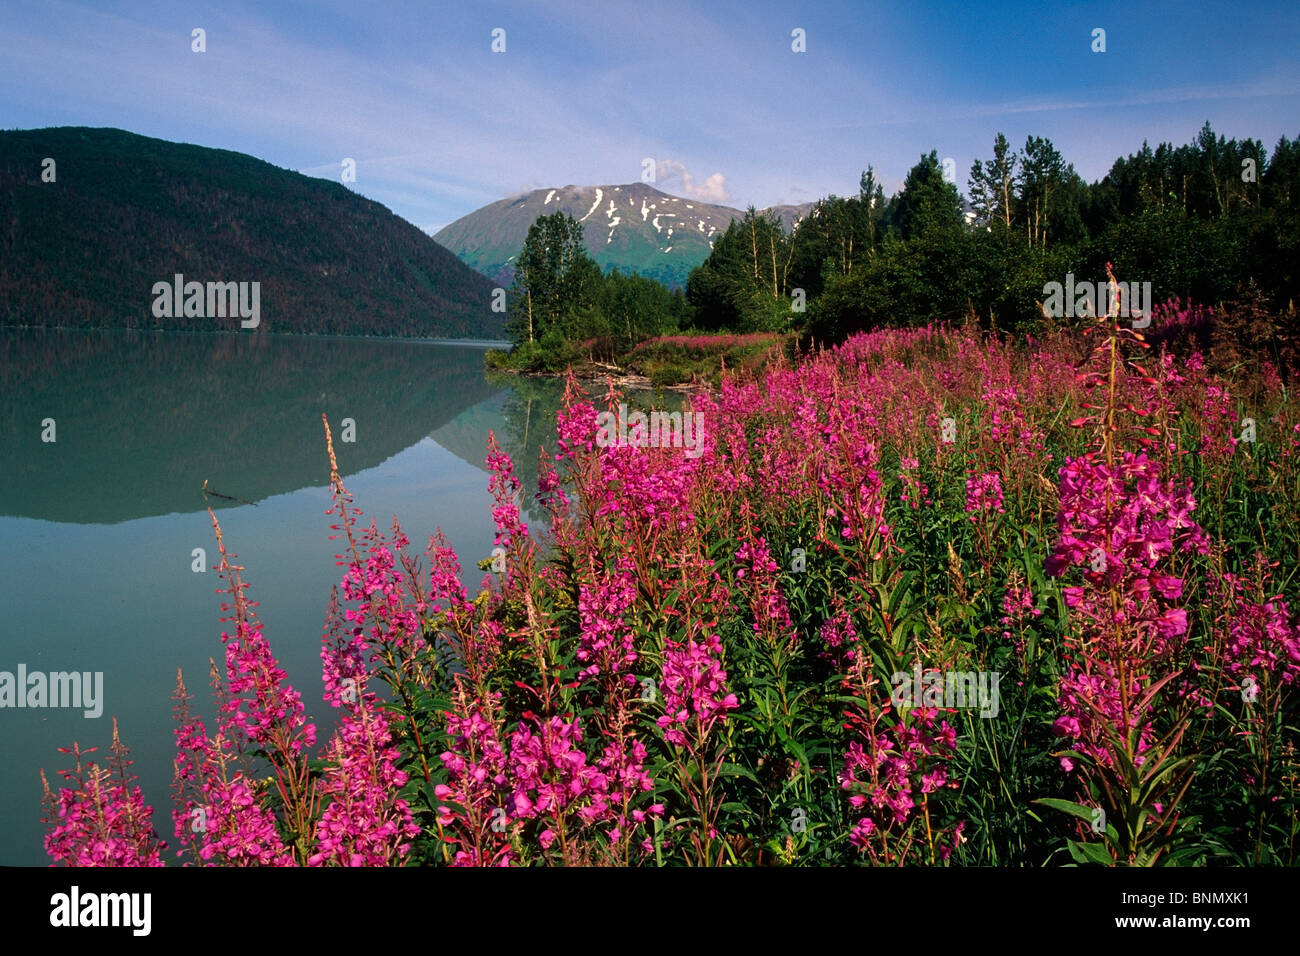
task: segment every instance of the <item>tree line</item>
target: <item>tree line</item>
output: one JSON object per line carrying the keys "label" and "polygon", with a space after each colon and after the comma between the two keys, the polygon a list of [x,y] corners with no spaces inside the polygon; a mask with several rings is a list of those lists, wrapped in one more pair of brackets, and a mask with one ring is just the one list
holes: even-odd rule
{"label": "tree line", "polygon": [[507,297],[509,316],[504,330],[515,348],[516,365],[547,368],[565,360],[567,346],[582,345],[590,357],[612,358],[646,339],[673,332],[689,324],[690,311],[682,290],[671,290],[654,279],[615,270],[605,275],[584,247],[582,225],[564,212],[540,216],[530,228],[516,262],[514,280]]}
{"label": "tree line", "polygon": [[795,330],[829,342],[870,327],[959,320],[972,313],[988,326],[1021,332],[1043,323],[1043,286],[1071,273],[1083,281],[1105,281],[1108,261],[1123,281],[1151,282],[1155,302],[1177,298],[1212,305],[1244,295],[1274,314],[1293,308],[1300,233],[1300,139],[1281,138],[1270,155],[1259,140],[1226,140],[1206,123],[1192,143],[1176,147],[1166,143],[1117,160],[1103,179],[1088,185],[1048,139],[1031,135],[1017,152],[999,132],[989,159],[976,159],[969,172],[965,199],[933,150],[912,167],[899,191],[887,198],[872,166],[862,174],[857,196],[827,196],[788,234],[773,214],[761,215],[751,207],[715,240],[710,255],[688,278],[683,296],[638,276],[604,275],[583,250],[581,226],[559,213],[536,222],[518,261],[509,332],[517,343],[609,335],[621,346],[681,328],[742,332]]}

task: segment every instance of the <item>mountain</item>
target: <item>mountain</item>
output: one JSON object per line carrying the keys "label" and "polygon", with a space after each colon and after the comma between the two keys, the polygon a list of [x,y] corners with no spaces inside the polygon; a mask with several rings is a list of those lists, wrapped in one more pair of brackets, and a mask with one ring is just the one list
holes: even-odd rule
{"label": "mountain", "polygon": [[[491,311],[492,284],[463,264],[418,228],[336,182],[304,176],[240,153],[164,141],[114,129],[65,127],[0,133],[0,324],[73,327],[256,331],[499,339],[503,316]],[[176,274],[203,285],[203,297],[184,290],[173,311],[154,284],[172,285]],[[212,291],[217,283],[241,283],[248,325],[235,312],[234,289]]]}
{"label": "mountain", "polygon": [[[672,196],[641,182],[614,186],[569,186],[537,190],[489,204],[446,226],[433,236],[465,263],[505,287],[513,280],[513,261],[523,246],[529,228],[540,216],[564,211],[583,223],[586,248],[602,269],[631,270],[677,288],[684,285],[690,271],[707,259],[714,238],[744,213],[731,207]],[[771,207],[788,231],[809,212],[813,204]]]}

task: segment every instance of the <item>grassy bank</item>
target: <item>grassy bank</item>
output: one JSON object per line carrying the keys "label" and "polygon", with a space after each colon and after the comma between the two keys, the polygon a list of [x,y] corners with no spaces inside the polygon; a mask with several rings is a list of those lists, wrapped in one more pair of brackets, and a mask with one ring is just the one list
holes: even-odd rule
{"label": "grassy bank", "polygon": [[583,381],[611,378],[626,384],[665,387],[692,385],[718,387],[726,370],[755,373],[775,357],[793,357],[796,341],[794,336],[771,333],[735,334],[699,334],[662,336],[648,339],[621,353],[616,353],[610,339],[593,339],[580,342],[569,342],[557,339],[535,343],[525,343],[509,351],[495,350],[489,352],[486,361],[490,370],[523,374],[561,376],[571,373]]}

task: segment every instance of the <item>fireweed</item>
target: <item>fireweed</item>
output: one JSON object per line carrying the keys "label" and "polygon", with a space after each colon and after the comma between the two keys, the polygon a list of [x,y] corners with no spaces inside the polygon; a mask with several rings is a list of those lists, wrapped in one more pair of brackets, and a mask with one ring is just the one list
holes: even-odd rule
{"label": "fireweed", "polygon": [[[1178,606],[1185,584],[1173,562],[1177,552],[1208,554],[1209,540],[1191,516],[1197,505],[1189,483],[1164,478],[1160,464],[1142,453],[1116,447],[1126,431],[1119,422],[1114,394],[1121,368],[1132,363],[1121,354],[1125,336],[1142,346],[1143,336],[1120,326],[1114,313],[1097,326],[1108,337],[1097,351],[1096,367],[1083,372],[1085,382],[1106,390],[1105,403],[1091,419],[1099,427],[1099,450],[1068,460],[1060,470],[1059,540],[1047,560],[1047,572],[1058,576],[1073,568],[1081,583],[1063,589],[1074,626],[1067,634],[1068,669],[1060,684],[1062,714],[1053,727],[1073,748],[1060,758],[1067,773],[1078,767],[1115,824],[1106,834],[1111,853],[1122,862],[1151,862],[1176,844],[1174,823],[1165,824],[1196,773],[1195,760],[1179,750],[1194,708],[1213,705],[1190,675],[1187,610]],[[1095,851],[1077,850],[1087,858],[1101,859]]]}
{"label": "fireweed", "polygon": [[60,748],[60,753],[73,753],[74,769],[59,773],[75,786],[60,788],[57,798],[51,791],[42,770],[41,777],[47,814],[43,821],[54,825],[45,840],[45,849],[55,863],[73,866],[161,866],[166,843],[158,839],[151,823],[152,807],[145,805],[141,788],[130,786],[135,778],[129,774],[128,749],[121,743],[115,719],[112,746],[107,767],[91,763],[83,767],[82,758],[96,748],[83,751],[75,745],[71,749]]}
{"label": "fireweed", "polygon": [[[777,356],[760,372],[724,376],[720,388],[689,400],[709,421],[695,458],[673,448],[599,445],[597,415],[631,399],[566,382],[552,452],[541,452],[536,497],[529,503],[511,458],[491,435],[486,456],[496,538],[478,589],[462,583],[474,570],[435,532],[420,567],[396,521],[387,533],[363,524],[330,456],[332,511],[343,554],[322,642],[323,696],[340,720],[318,764],[303,704],[287,685],[237,583],[224,667],[216,667],[217,724],[202,724],[179,687],[176,836],[189,859],[207,864],[696,865],[804,864],[1038,865],[1064,851],[1087,863],[1296,862],[1297,819],[1294,701],[1297,654],[1294,580],[1259,570],[1300,551],[1300,409],[1281,384],[1294,370],[1247,369],[1231,379],[1208,372],[1196,353],[1124,355],[1145,345],[1124,323],[1108,323],[1098,344],[1070,327],[1014,342],[971,328],[878,329],[793,362]],[[50,797],[69,807],[50,849],[56,859],[107,863],[154,859],[157,846],[125,784],[80,782]],[[923,672],[1003,673],[998,714],[890,705],[889,675],[918,668]],[[1154,309],[1152,335],[1185,310]],[[1107,810],[1104,836],[1086,826],[1095,807]],[[1241,439],[1242,417],[1259,423],[1254,444]],[[1044,805],[1076,814],[1078,826],[1039,810]]]}
{"label": "fireweed", "polygon": [[1241,763],[1241,779],[1249,789],[1255,816],[1251,826],[1254,842],[1247,858],[1250,863],[1284,862],[1269,845],[1273,837],[1296,825],[1286,817],[1288,808],[1294,815],[1297,768],[1295,744],[1288,727],[1288,702],[1300,677],[1300,621],[1296,621],[1287,601],[1274,590],[1273,573],[1278,564],[1257,553],[1243,574],[1225,572],[1217,576],[1211,591],[1221,612],[1213,623],[1214,647],[1222,663],[1219,704],[1235,717],[1236,733],[1248,751]]}
{"label": "fireweed", "polygon": [[848,842],[874,860],[886,864],[909,863],[908,854],[922,841],[906,839],[907,830],[923,827],[932,865],[937,857],[946,861],[962,838],[963,824],[958,822],[946,837],[933,831],[930,810],[930,795],[957,784],[949,781],[946,759],[955,752],[956,732],[946,721],[938,720],[938,709],[919,706],[909,711],[907,721],[879,727],[859,715],[857,722],[868,742],[851,741],[840,778],[842,788],[852,793],[848,805],[863,814],[853,825]]}
{"label": "fireweed", "polygon": [[[199,862],[235,865],[295,865],[305,860],[316,798],[306,762],[308,749],[315,743],[316,727],[306,719],[300,695],[288,685],[246,596],[240,566],[231,563],[216,516],[210,512],[220,555],[219,571],[231,600],[222,607],[231,613],[235,634],[222,633],[226,653],[224,682],[214,661],[211,678],[218,705],[217,734],[209,739],[200,719],[191,715],[182,676],[178,671],[176,716],[179,722],[173,788],[180,805],[173,815],[181,851],[190,851]],[[279,822],[264,801],[264,785],[253,776],[252,758],[262,756],[270,766],[282,811]]]}

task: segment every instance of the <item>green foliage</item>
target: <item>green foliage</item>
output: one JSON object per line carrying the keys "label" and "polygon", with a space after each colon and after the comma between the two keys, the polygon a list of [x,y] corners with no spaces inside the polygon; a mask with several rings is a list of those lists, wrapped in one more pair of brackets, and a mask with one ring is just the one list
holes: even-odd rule
{"label": "green foliage", "polygon": [[834,341],[864,326],[904,325],[915,326],[935,320],[959,321],[972,304],[971,294],[979,289],[975,243],[962,230],[935,231],[909,243],[892,237],[886,240],[865,267],[832,281],[810,310],[809,329],[817,340]]}
{"label": "green foliage", "polygon": [[691,274],[686,286],[686,298],[694,311],[696,324],[703,329],[743,332],[778,331],[790,311],[790,276],[793,248],[775,215],[762,216],[751,206],[740,220],[735,220],[715,242],[709,258]]}
{"label": "green foliage", "polygon": [[721,335],[672,336],[647,340],[629,352],[623,360],[629,371],[647,376],[655,386],[666,386],[694,381],[716,385],[720,382],[723,369],[753,372],[760,369],[775,356],[792,348],[792,340],[775,335],[757,333],[743,336]]}
{"label": "green foliage", "polygon": [[[1044,286],[1073,274],[1078,281],[1105,281],[1107,262],[1127,281],[1150,282],[1153,303],[1175,298],[1218,306],[1254,284],[1274,312],[1285,312],[1300,292],[1300,141],[1281,137],[1270,160],[1259,140],[1224,140],[1206,124],[1193,143],[1176,148],[1167,144],[1118,160],[1103,180],[1088,186],[1048,139],[1030,135],[1019,153],[998,133],[991,159],[972,163],[968,181],[970,212],[964,217],[956,187],[945,181],[935,150],[910,169],[902,190],[885,202],[871,168],[864,173],[858,198],[826,197],[786,241],[790,268],[778,274],[777,290],[804,289],[808,315],[784,315],[785,323],[810,332],[819,341],[835,342],[858,330],[958,319],[972,311],[985,326],[1021,332],[1042,331]],[[772,271],[746,247],[740,223],[717,241],[710,259],[693,273],[686,290],[699,327],[722,330],[783,329],[768,286]]]}
{"label": "green foliage", "polygon": [[689,374],[682,366],[671,364],[665,364],[654,367],[649,376],[652,384],[657,387],[661,387],[675,385],[689,380]]}
{"label": "green foliage", "polygon": [[655,336],[675,333],[687,323],[688,311],[684,294],[681,290],[670,290],[655,280],[643,276],[613,271],[606,275],[601,282],[597,298],[597,308],[608,325],[608,334],[613,337],[615,351],[622,354],[640,342]]}
{"label": "green foliage", "polygon": [[537,341],[553,330],[563,333],[566,325],[572,326],[572,319],[593,303],[600,280],[600,270],[584,248],[582,226],[569,215],[558,212],[539,217],[530,229],[515,265],[515,278],[510,297],[510,319],[506,327],[507,334],[515,344]]}
{"label": "green foliage", "polygon": [[593,361],[597,352],[606,360],[648,338],[676,331],[688,316],[684,295],[644,276],[615,271],[603,276],[583,244],[581,227],[570,215],[558,213],[540,216],[530,229],[518,261],[510,297],[511,315],[506,331],[516,346],[510,357],[489,357],[493,368],[555,373],[585,358]]}
{"label": "green foliage", "polygon": [[862,175],[861,190],[858,196],[844,199],[832,195],[817,203],[807,220],[802,223],[791,238],[793,246],[790,287],[803,289],[809,299],[821,294],[828,282],[848,275],[868,260],[884,228],[885,203],[881,186],[875,180],[874,170],[869,167]]}
{"label": "green foliage", "polygon": [[962,228],[963,222],[961,199],[955,185],[944,178],[936,150],[931,152],[909,171],[902,191],[891,200],[885,212],[886,225],[904,240],[929,238],[954,232]]}

